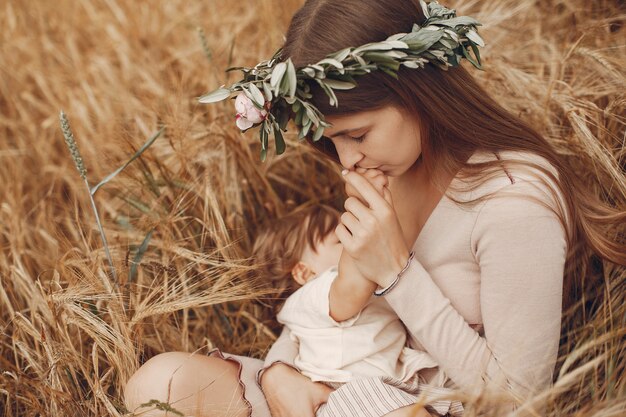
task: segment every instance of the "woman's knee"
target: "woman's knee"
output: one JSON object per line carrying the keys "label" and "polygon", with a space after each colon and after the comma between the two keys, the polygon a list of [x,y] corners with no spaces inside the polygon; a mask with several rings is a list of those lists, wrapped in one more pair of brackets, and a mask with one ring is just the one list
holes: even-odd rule
{"label": "woman's knee", "polygon": [[[166,404],[184,414],[200,417],[248,416],[248,409],[238,379],[238,369],[236,364],[216,357],[180,352],[166,352],[153,357],[137,370],[128,381],[124,390],[124,398],[126,406],[130,412],[141,412],[141,415],[153,417],[165,415],[165,411],[156,409],[154,405],[148,406],[140,406],[154,400]],[[148,414],[142,412],[152,409]]]}

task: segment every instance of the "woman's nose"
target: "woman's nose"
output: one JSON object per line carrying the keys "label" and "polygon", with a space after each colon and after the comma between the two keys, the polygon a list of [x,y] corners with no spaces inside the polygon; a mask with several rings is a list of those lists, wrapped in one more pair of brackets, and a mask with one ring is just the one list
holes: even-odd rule
{"label": "woman's nose", "polygon": [[339,140],[335,143],[335,147],[340,160],[342,166],[346,169],[350,170],[354,168],[357,163],[363,159],[363,155],[354,144],[346,143],[346,141]]}

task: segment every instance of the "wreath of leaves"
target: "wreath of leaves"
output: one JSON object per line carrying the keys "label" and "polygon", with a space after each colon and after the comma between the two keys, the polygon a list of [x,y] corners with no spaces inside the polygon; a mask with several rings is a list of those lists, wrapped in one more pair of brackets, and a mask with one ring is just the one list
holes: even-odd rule
{"label": "wreath of leaves", "polygon": [[410,33],[397,33],[383,41],[370,43],[357,47],[346,48],[327,56],[317,63],[296,68],[290,58],[281,62],[282,48],[278,49],[272,58],[261,62],[253,68],[241,67],[230,67],[225,71],[242,70],[245,78],[229,87],[225,85],[199,98],[200,103],[218,102],[228,98],[235,92],[243,92],[259,110],[269,109],[267,116],[262,122],[255,124],[250,128],[260,126],[261,160],[265,161],[267,153],[269,136],[274,135],[276,153],[280,156],[285,150],[285,143],[282,133],[287,131],[287,124],[292,115],[299,130],[298,140],[302,140],[309,132],[313,130],[313,141],[319,140],[328,124],[319,110],[308,101],[312,97],[310,83],[316,81],[330,99],[330,105],[337,107],[339,102],[333,90],[347,90],[358,86],[353,77],[380,70],[398,79],[397,71],[404,65],[409,68],[423,68],[428,62],[444,69],[460,65],[461,58],[465,58],[476,68],[482,70],[480,55],[478,48],[484,46],[484,42],[477,32],[477,27],[482,24],[470,16],[456,16],[456,11],[445,7],[432,0],[429,4],[419,0],[426,19],[422,25],[414,24]]}

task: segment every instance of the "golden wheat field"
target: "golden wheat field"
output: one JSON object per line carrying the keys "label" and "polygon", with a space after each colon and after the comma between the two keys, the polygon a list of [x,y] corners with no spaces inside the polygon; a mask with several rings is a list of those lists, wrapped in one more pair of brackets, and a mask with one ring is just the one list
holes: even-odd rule
{"label": "golden wheat field", "polygon": [[[133,415],[123,406],[122,387],[135,370],[153,355],[171,350],[206,352],[216,346],[226,352],[262,358],[281,330],[273,317],[273,291],[251,275],[254,268],[247,260],[255,232],[264,219],[273,218],[305,202],[320,201],[339,206],[343,200],[342,181],[336,167],[321,159],[289,129],[287,153],[259,162],[258,136],[251,132],[244,134],[235,126],[232,102],[202,105],[196,98],[224,84],[234,82],[239,73],[223,71],[230,66],[253,66],[280,47],[292,14],[302,5],[303,0],[91,0],[1,0],[0,13],[0,416],[111,416]],[[575,166],[578,174],[603,200],[624,207],[626,195],[626,3],[622,0],[449,0],[441,3],[479,19],[486,46],[482,54],[486,71],[473,73],[504,106],[529,121]],[[585,295],[573,310],[564,313],[562,342],[554,387],[543,395],[549,399],[548,416],[626,416],[626,271],[606,262],[596,273],[603,274],[602,303],[594,303],[594,293]],[[75,166],[58,121],[61,110],[66,114],[92,187],[129,160],[150,137],[155,142],[93,195],[108,245],[103,244],[87,186]],[[469,415],[491,415],[479,398]],[[115,270],[108,265],[107,247]]]}

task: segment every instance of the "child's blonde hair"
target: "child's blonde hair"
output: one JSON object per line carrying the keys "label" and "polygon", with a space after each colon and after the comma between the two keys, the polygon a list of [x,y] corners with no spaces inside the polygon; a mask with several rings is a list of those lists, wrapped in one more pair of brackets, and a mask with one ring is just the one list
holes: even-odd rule
{"label": "child's blonde hair", "polygon": [[317,243],[325,238],[329,233],[333,232],[339,221],[340,212],[333,207],[323,204],[300,206],[286,216],[277,219],[264,227],[257,236],[254,243],[252,253],[254,262],[259,268],[264,278],[271,282],[274,288],[290,291],[296,288],[290,272],[301,259],[307,245],[314,251]]}

